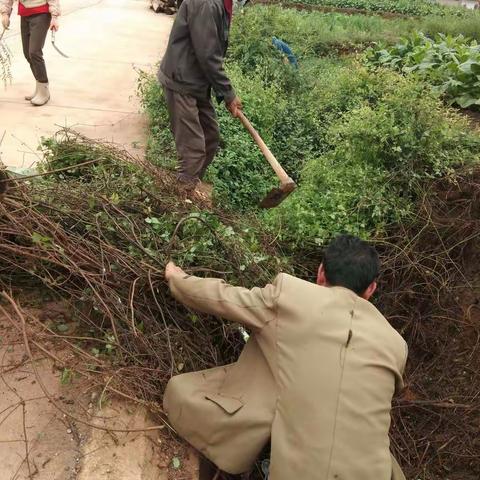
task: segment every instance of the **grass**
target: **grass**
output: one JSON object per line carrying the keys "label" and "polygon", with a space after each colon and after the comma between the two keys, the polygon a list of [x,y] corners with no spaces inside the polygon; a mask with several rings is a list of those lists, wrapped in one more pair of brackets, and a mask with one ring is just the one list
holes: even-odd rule
{"label": "grass", "polygon": [[[259,45],[270,42],[272,36],[280,36],[292,46],[298,56],[303,57],[333,53],[331,48],[360,47],[375,42],[394,43],[403,37],[416,31],[421,31],[429,35],[441,33],[456,35],[462,34],[467,37],[480,40],[480,13],[472,12],[467,16],[460,17],[456,15],[430,16],[415,18],[384,18],[379,16],[347,15],[340,13],[309,12],[275,6],[265,6],[259,5],[252,8],[246,8],[237,15],[232,25],[232,40],[229,50],[229,57],[239,59],[239,53],[248,48],[252,55],[252,60],[258,59],[258,54],[264,54],[264,47],[260,48]],[[247,33],[255,37],[246,39]]]}
{"label": "grass", "polygon": [[380,41],[395,42],[398,38],[415,29],[414,22],[405,18],[395,22],[376,16],[350,16],[338,13],[309,12],[275,6],[257,6],[245,10],[234,19],[231,35],[232,39],[229,50],[228,57],[244,64],[255,63],[271,49],[271,40],[272,36],[280,37],[285,41],[290,44],[297,56],[301,58],[336,53],[335,48],[356,47]]}
{"label": "grass", "polygon": [[478,40],[480,40],[480,13],[473,12],[469,15],[464,17],[453,16],[453,15],[442,17],[430,16],[414,22],[415,29],[432,36],[441,33],[454,36],[462,34],[466,37]]}

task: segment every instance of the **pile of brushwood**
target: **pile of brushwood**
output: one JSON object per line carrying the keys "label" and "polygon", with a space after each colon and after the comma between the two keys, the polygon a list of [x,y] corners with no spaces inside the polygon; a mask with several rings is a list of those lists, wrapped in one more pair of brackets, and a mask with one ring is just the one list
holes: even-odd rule
{"label": "pile of brushwood", "polygon": [[[241,284],[252,285],[256,281],[266,283],[277,270],[284,268],[270,238],[263,237],[256,221],[207,210],[198,202],[178,196],[172,175],[149,166],[136,164],[130,156],[107,145],[100,145],[70,132],[63,132],[61,140],[50,140],[46,148],[55,159],[54,174],[47,163],[42,176],[12,182],[0,206],[0,281],[4,289],[48,288],[56,297],[68,299],[72,304],[73,313],[71,321],[44,325],[43,334],[61,336],[72,322],[80,325],[81,341],[71,343],[84,356],[83,373],[108,365],[122,373],[109,381],[112,387],[138,399],[155,402],[161,399],[163,388],[172,374],[188,370],[207,368],[232,359],[242,346],[239,330],[200,316],[188,314],[170,296],[163,275],[165,264],[171,257],[191,272],[203,271],[212,275],[224,275]],[[72,164],[80,164],[79,169],[67,170]]]}
{"label": "pile of brushwood", "polygon": [[407,388],[403,396],[395,402],[393,420],[393,445],[409,478],[465,480],[472,480],[480,477],[480,318],[480,168],[458,173],[456,180],[438,180],[426,187],[423,197],[419,200],[417,216],[409,223],[397,226],[391,238],[379,245],[384,255],[384,264],[378,301],[379,307],[407,341],[410,349],[406,375]]}
{"label": "pile of brushwood", "polygon": [[[221,276],[233,283],[249,286],[266,284],[278,271],[290,271],[311,280],[320,259],[319,251],[299,252],[295,258],[288,257],[252,214],[237,216],[181,196],[175,189],[171,174],[131,158],[127,153],[88,140],[71,132],[66,132],[45,144],[47,160],[40,177],[10,181],[10,187],[0,203],[0,283],[17,298],[28,297],[26,291],[48,292],[49,298],[68,300],[72,317],[38,319],[33,305],[23,304],[27,333],[32,343],[59,342],[76,356],[58,360],[63,368],[88,378],[90,383],[155,407],[161,402],[163,388],[172,374],[201,369],[233,361],[244,344],[242,334],[236,326],[186,310],[170,297],[162,272],[167,259],[174,258],[190,272],[208,276]],[[410,350],[406,392],[394,402],[392,445],[409,478],[474,480],[480,475],[480,449],[478,434],[480,415],[480,272],[478,258],[480,231],[480,169],[472,168],[448,180],[436,180],[425,186],[415,216],[392,230],[376,242],[383,255],[384,267],[377,304],[408,342]],[[3,301],[2,308],[18,328],[18,315]]]}

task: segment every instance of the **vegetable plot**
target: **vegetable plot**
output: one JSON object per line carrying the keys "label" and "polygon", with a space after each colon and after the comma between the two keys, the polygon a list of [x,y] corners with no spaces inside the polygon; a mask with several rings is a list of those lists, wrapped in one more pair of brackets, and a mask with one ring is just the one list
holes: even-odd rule
{"label": "vegetable plot", "polygon": [[448,13],[454,13],[462,16],[467,14],[467,10],[454,7],[450,7],[441,5],[432,0],[298,0],[287,0],[287,3],[300,3],[312,5],[354,9],[376,12],[389,12],[415,16],[434,15],[442,15]]}
{"label": "vegetable plot", "polygon": [[455,37],[438,34],[434,40],[421,33],[417,33],[412,36],[403,40],[391,48],[370,49],[367,55],[367,60],[370,65],[388,67],[407,74],[415,74],[434,86],[434,89],[446,97],[451,104],[456,104],[462,108],[470,108],[480,105],[480,45],[475,41],[470,40],[461,35]]}

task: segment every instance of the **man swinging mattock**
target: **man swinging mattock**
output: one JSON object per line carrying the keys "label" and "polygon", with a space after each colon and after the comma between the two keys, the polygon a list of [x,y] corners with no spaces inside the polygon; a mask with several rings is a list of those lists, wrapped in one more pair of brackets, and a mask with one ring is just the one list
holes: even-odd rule
{"label": "man swinging mattock", "polygon": [[219,145],[219,130],[211,97],[212,89],[219,100],[223,100],[233,116],[237,116],[238,111],[242,106],[232,87],[223,67],[224,58],[226,53],[233,8],[233,0],[185,0],[180,7],[171,32],[167,49],[158,73],[158,79],[163,86],[179,160],[177,180],[188,190],[194,189],[203,177],[208,166],[213,160]]}
{"label": "man swinging mattock", "polygon": [[173,263],[167,265],[165,275],[174,298],[191,308],[241,324],[253,332],[237,362],[231,365],[175,376],[168,384],[164,399],[164,408],[171,424],[179,434],[222,470],[230,474],[240,474],[249,471],[267,443],[271,441],[270,480],[405,480],[404,475],[389,450],[390,413],[392,396],[403,388],[402,376],[407,358],[407,344],[368,300],[375,291],[380,259],[374,248],[356,237],[344,235],[333,240],[325,251],[316,284],[285,274],[279,274],[271,285],[250,290],[228,285],[220,279],[191,277]]}

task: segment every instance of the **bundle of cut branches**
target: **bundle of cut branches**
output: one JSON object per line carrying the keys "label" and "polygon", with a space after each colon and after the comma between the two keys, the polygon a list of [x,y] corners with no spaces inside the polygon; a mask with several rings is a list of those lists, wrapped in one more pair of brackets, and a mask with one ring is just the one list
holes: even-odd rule
{"label": "bundle of cut branches", "polygon": [[[5,290],[48,289],[54,296],[69,301],[69,320],[60,324],[46,322],[40,329],[44,335],[60,337],[82,355],[85,365],[76,365],[86,373],[107,367],[111,387],[137,399],[151,402],[160,401],[165,384],[173,373],[208,368],[232,360],[244,344],[239,329],[207,317],[188,312],[169,295],[163,272],[166,263],[171,257],[184,266],[188,272],[228,277],[243,285],[252,285],[256,282],[268,282],[280,266],[274,250],[256,222],[199,207],[198,203],[178,195],[171,175],[147,164],[141,165],[127,153],[108,145],[96,143],[65,130],[59,139],[47,142],[47,163],[38,177],[10,180],[10,188],[0,204],[0,282]],[[65,323],[79,325],[74,335],[65,334]]]}
{"label": "bundle of cut branches", "polygon": [[395,405],[393,420],[393,445],[410,478],[473,480],[480,477],[480,442],[478,433],[480,428],[480,193],[480,169],[476,167],[458,173],[454,179],[437,180],[425,189],[418,203],[417,216],[409,223],[395,227],[394,235],[386,241],[379,242],[384,254],[384,269],[381,285],[380,308],[408,342],[410,351],[407,369],[407,389]]}

